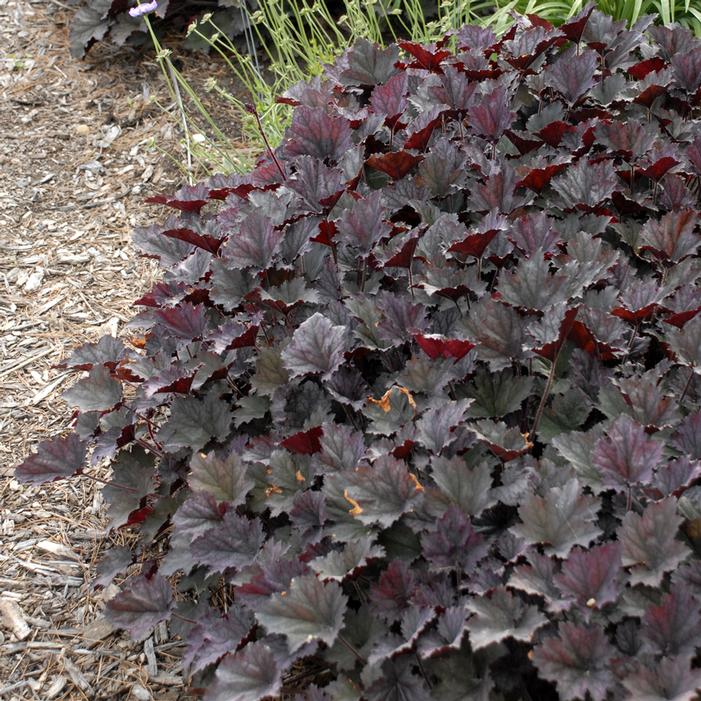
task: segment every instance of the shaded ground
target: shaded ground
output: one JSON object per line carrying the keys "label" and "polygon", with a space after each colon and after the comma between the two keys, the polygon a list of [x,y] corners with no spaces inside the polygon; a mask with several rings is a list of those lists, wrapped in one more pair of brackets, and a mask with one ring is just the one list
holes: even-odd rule
{"label": "shaded ground", "polygon": [[159,213],[142,206],[144,196],[172,188],[182,178],[151,142],[168,151],[178,147],[171,121],[151,99],[156,94],[167,102],[157,67],[106,47],[97,47],[83,63],[68,56],[66,22],[71,14],[59,0],[4,0],[0,1],[0,448],[0,699],[160,699],[185,699],[178,667],[178,643],[167,639],[165,629],[139,646],[114,633],[99,619],[105,593],[91,591],[94,564],[109,541],[103,542],[101,496],[94,482],[84,479],[27,489],[12,480],[12,469],[39,441],[58,433],[67,423],[66,406],[59,398],[71,378],[53,367],[81,342],[94,341],[106,332],[119,333],[132,314],[131,303],[150,284],[156,271],[150,262],[137,257],[130,244],[132,226],[156,218]]}

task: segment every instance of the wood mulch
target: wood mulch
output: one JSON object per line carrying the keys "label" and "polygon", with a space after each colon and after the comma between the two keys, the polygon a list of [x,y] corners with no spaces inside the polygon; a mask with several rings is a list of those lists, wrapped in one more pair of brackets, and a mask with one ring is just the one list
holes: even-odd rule
{"label": "wood mulch", "polygon": [[[162,152],[180,153],[176,119],[162,110],[170,102],[157,66],[126,51],[97,45],[83,62],[69,58],[67,37],[68,7],[57,0],[4,0],[0,4],[0,412],[0,700],[170,700],[187,698],[179,668],[180,643],[169,638],[165,626],[139,645],[112,630],[101,617],[105,600],[115,593],[114,584],[102,592],[92,589],[95,565],[104,550],[126,536],[114,533],[105,539],[101,492],[91,480],[75,479],[29,489],[13,480],[13,469],[37,443],[62,431],[70,418],[60,396],[74,377],[54,368],[75,346],[108,333],[119,334],[133,313],[132,301],[152,284],[157,272],[152,262],[138,257],[129,240],[133,227],[158,218],[160,212],[143,206],[143,198],[160,191],[171,191],[184,179]],[[209,58],[193,58],[203,64],[205,74]]]}

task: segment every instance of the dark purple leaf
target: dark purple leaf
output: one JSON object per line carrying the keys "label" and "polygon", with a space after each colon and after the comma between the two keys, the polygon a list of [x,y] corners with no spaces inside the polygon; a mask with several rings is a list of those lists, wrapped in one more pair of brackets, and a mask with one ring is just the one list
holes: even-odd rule
{"label": "dark purple leaf", "polygon": [[650,646],[654,652],[667,657],[680,656],[689,660],[693,659],[701,634],[701,606],[688,587],[683,585],[675,586],[670,593],[665,595],[659,605],[650,607],[646,612],[642,622],[642,634],[646,644]]}
{"label": "dark purple leaf", "polygon": [[366,525],[378,523],[387,528],[405,513],[416,508],[422,497],[424,489],[414,474],[408,471],[405,463],[390,456],[382,456],[371,466],[362,466],[347,475],[348,487],[346,492],[349,503],[349,513]]}
{"label": "dark purple leaf", "polygon": [[533,256],[539,249],[545,254],[553,253],[560,239],[560,235],[554,228],[554,221],[543,212],[521,216],[512,223],[507,235],[512,242],[528,257]]}
{"label": "dark purple leaf", "polygon": [[690,552],[687,546],[675,538],[682,520],[676,513],[677,501],[671,496],[658,502],[648,504],[641,515],[631,511],[626,514],[618,531],[618,537],[622,545],[623,566],[631,568],[631,584],[644,584],[655,587],[659,585],[665,572],[673,570],[686,559]]}
{"label": "dark purple leaf", "polygon": [[460,436],[459,432],[454,429],[464,422],[465,414],[473,400],[463,399],[455,401],[448,402],[437,408],[428,409],[416,425],[417,431],[416,440],[433,453],[438,454]]}
{"label": "dark purple leaf", "polygon": [[205,697],[205,701],[262,701],[263,699],[276,696],[282,688],[282,676],[283,670],[273,650],[260,640],[248,644],[242,650],[226,656],[217,668],[214,681]]}
{"label": "dark purple leaf", "polygon": [[655,41],[660,45],[662,54],[665,59],[669,60],[678,53],[683,54],[690,50],[694,47],[694,38],[692,33],[686,27],[679,25],[675,25],[670,27],[660,26],[655,26],[651,28],[649,32]]}
{"label": "dark purple leaf", "polygon": [[141,448],[136,447],[129,451],[121,451],[112,464],[113,472],[111,482],[102,489],[103,496],[108,506],[109,528],[117,528],[127,523],[132,512],[140,508],[142,499],[155,490],[155,467],[153,457]]}
{"label": "dark purple leaf", "polygon": [[476,346],[469,341],[457,339],[450,339],[438,334],[415,334],[414,338],[423,351],[432,359],[443,358],[452,358],[458,361]]}
{"label": "dark purple leaf", "polygon": [[210,280],[211,284],[210,297],[214,303],[220,305],[227,311],[231,311],[237,308],[243,301],[257,286],[249,271],[237,269],[236,263],[232,266],[228,260],[219,258],[212,261],[211,267],[212,273]]}
{"label": "dark purple leaf", "polygon": [[23,463],[16,467],[15,473],[17,478],[20,482],[38,484],[68,477],[81,472],[84,466],[87,449],[87,444],[78,437],[74,432],[65,437],[57,437],[40,443],[37,448],[37,452],[29,456]]}
{"label": "dark purple leaf", "polygon": [[405,176],[417,163],[421,162],[421,157],[410,153],[404,150],[400,150],[382,154],[372,155],[367,159],[366,163],[370,168],[381,171],[394,180],[399,180]]}
{"label": "dark purple leaf", "polygon": [[205,617],[191,629],[187,637],[187,648],[183,656],[183,667],[191,674],[201,670],[237,648],[241,642],[248,634],[255,623],[253,615],[238,605],[228,606],[227,614],[222,617],[213,615]]}
{"label": "dark purple leaf", "polygon": [[368,561],[383,557],[385,552],[381,546],[373,545],[371,538],[363,537],[347,543],[339,550],[333,550],[327,555],[310,561],[310,566],[322,580],[331,580],[342,581],[347,577],[352,576],[367,565]]}
{"label": "dark purple leaf", "polygon": [[517,427],[509,427],[503,422],[495,422],[487,420],[482,420],[470,425],[470,430],[475,433],[480,440],[484,441],[489,449],[504,462],[511,461],[529,451],[534,446],[529,440],[528,434],[521,433]]}
{"label": "dark purple leaf", "polygon": [[682,452],[688,454],[691,459],[696,460],[701,460],[701,410],[688,416],[682,421],[673,437],[673,443],[676,448]]}
{"label": "dark purple leaf", "polygon": [[401,612],[409,606],[411,598],[416,590],[416,580],[407,562],[400,560],[393,560],[379,577],[378,581],[370,587],[370,601],[374,610],[382,616],[393,619],[398,618]]}
{"label": "dark purple leaf", "polygon": [[557,635],[546,638],[533,649],[533,662],[542,677],[556,684],[559,697],[565,701],[572,701],[588,697],[595,701],[604,701],[614,683],[614,676],[608,665],[609,660],[615,653],[602,628],[595,625],[579,626],[572,623],[559,623]]}
{"label": "dark purple leaf", "polygon": [[290,519],[295,527],[300,529],[309,537],[309,533],[317,533],[328,519],[328,514],[323,493],[316,491],[306,490],[295,495],[292,507],[289,512]]}
{"label": "dark purple leaf", "polygon": [[511,371],[505,370],[498,373],[482,371],[477,372],[470,386],[470,395],[475,399],[469,410],[469,416],[478,418],[487,417],[500,417],[518,410],[531,392],[534,378],[514,376]]}
{"label": "dark purple leaf", "polygon": [[393,125],[398,117],[403,113],[407,105],[407,99],[406,97],[408,85],[407,73],[403,72],[394,75],[381,85],[378,85],[374,88],[370,97],[370,107],[375,113],[383,115],[386,119],[386,123]]}
{"label": "dark purple leaf", "polygon": [[413,419],[416,414],[416,403],[408,389],[400,386],[392,386],[379,400],[368,396],[367,404],[363,412],[372,422],[368,430],[371,434],[390,435],[397,432],[403,426]]}
{"label": "dark purple leaf", "polygon": [[157,573],[149,578],[142,576],[134,577],[126,582],[126,588],[106,603],[106,617],[114,626],[125,629],[134,640],[143,640],[157,624],[169,618],[174,604],[171,587],[168,581]]}
{"label": "dark purple leaf", "polygon": [[563,564],[561,573],[555,576],[554,580],[558,588],[567,596],[572,596],[580,606],[601,608],[607,604],[615,603],[620,593],[622,568],[620,543],[608,543],[588,550],[580,548],[573,549]]}
{"label": "dark purple leaf", "polygon": [[226,509],[218,504],[216,499],[211,494],[204,492],[196,492],[184,500],[173,516],[172,520],[180,539],[186,540],[188,544],[203,534],[220,525]]}
{"label": "dark purple leaf", "polygon": [[613,167],[609,161],[604,161],[597,163],[590,163],[583,159],[562,174],[553,179],[552,184],[553,189],[560,194],[566,207],[576,209],[587,207],[593,208],[599,205],[612,195],[619,186],[619,180]]}
{"label": "dark purple leaf", "polygon": [[428,688],[422,678],[412,673],[410,664],[404,659],[386,661],[382,666],[380,675],[367,690],[363,696],[368,701],[431,701],[432,697],[429,692]]}
{"label": "dark purple leaf", "polygon": [[348,120],[339,116],[334,116],[325,109],[300,106],[295,110],[291,125],[286,132],[285,151],[288,156],[307,155],[320,159],[329,159],[337,162],[352,147],[351,130]]}
{"label": "dark purple leaf", "polygon": [[605,437],[598,440],[595,446],[592,460],[594,467],[601,472],[603,484],[619,491],[627,490],[634,484],[648,484],[652,479],[654,470],[662,459],[663,445],[657,441],[648,439],[643,427],[626,415],[622,415],[611,425]]}
{"label": "dark purple leaf", "polygon": [[566,302],[570,294],[568,277],[562,274],[551,274],[549,263],[540,251],[520,264],[517,270],[510,274],[504,274],[501,279],[499,290],[503,301],[514,306],[535,311],[545,311],[556,305]]}
{"label": "dark purple leaf", "polygon": [[195,305],[185,302],[172,308],[159,309],[155,311],[155,317],[159,325],[171,335],[176,338],[188,342],[202,337],[207,326],[207,320],[204,305]]}
{"label": "dark purple leaf", "polygon": [[523,335],[524,323],[515,310],[488,297],[471,306],[470,315],[464,319],[467,335],[477,343],[477,354],[480,359],[488,362],[492,371],[497,371],[506,367],[510,367],[513,359],[520,359],[523,355]]}
{"label": "dark purple leaf", "polygon": [[291,580],[289,591],[274,595],[266,602],[262,603],[256,612],[256,619],[271,633],[285,635],[291,654],[312,640],[320,640],[329,645],[333,645],[342,627],[348,598],[343,594],[340,586],[334,582],[322,582],[314,575],[305,575]]}
{"label": "dark purple leaf", "polygon": [[215,392],[211,392],[203,399],[192,397],[174,399],[171,405],[171,416],[158,434],[158,440],[171,451],[180,448],[188,448],[194,451],[200,450],[212,439],[223,442],[229,433],[232,415],[230,405],[218,397]]}
{"label": "dark purple leaf", "polygon": [[113,379],[109,370],[101,365],[92,369],[86,378],[80,380],[69,389],[64,392],[62,396],[65,401],[72,406],[76,406],[81,412],[96,411],[106,411],[113,408],[122,398],[122,387],[120,382]]}
{"label": "dark purple leaf", "polygon": [[546,85],[558,91],[566,100],[570,106],[574,105],[579,99],[594,86],[595,82],[594,78],[598,63],[598,56],[595,51],[586,50],[578,53],[573,46],[559,55],[556,61],[545,69],[544,73]]}
{"label": "dark purple leaf", "polygon": [[418,176],[421,182],[431,193],[435,197],[445,197],[465,182],[465,154],[452,142],[445,138],[441,138],[433,144],[430,152],[422,161],[418,169]]}
{"label": "dark purple leaf", "polygon": [[463,607],[448,607],[439,617],[435,630],[421,637],[418,647],[418,654],[424,660],[436,655],[442,655],[451,650],[459,650],[466,630],[466,613]]}
{"label": "dark purple leaf", "polygon": [[641,238],[645,244],[645,248],[651,250],[656,257],[678,262],[687,256],[695,252],[700,242],[698,234],[693,233],[697,223],[697,215],[693,209],[666,213],[660,220],[649,219],[642,229]]}
{"label": "dark purple leaf", "polygon": [[701,686],[701,670],[696,669],[690,670],[688,660],[684,657],[665,657],[650,664],[640,663],[635,665],[631,674],[622,681],[624,685],[631,695],[630,698],[640,701],[693,701],[697,696],[698,690]]}
{"label": "dark purple leaf", "polygon": [[188,228],[176,228],[174,229],[167,229],[162,232],[163,235],[186,242],[191,245],[202,249],[212,254],[216,254],[223,240],[208,234],[200,234]]}
{"label": "dark purple leaf", "polygon": [[290,343],[282,353],[282,358],[285,368],[290,371],[292,378],[307,374],[316,374],[321,373],[323,378],[327,378],[336,371],[343,361],[344,353],[347,349],[346,328],[342,326],[336,326],[326,317],[317,312],[297,327]]}
{"label": "dark purple leaf", "polygon": [[96,568],[96,576],[92,584],[93,588],[98,587],[107,587],[114,579],[117,575],[125,573],[127,569],[134,559],[130,548],[125,546],[112,547],[103,554],[101,559]]}
{"label": "dark purple leaf", "polygon": [[301,197],[305,204],[305,208],[312,212],[319,212],[323,211],[327,202],[333,202],[344,189],[343,176],[340,170],[326,166],[321,160],[308,156],[301,156],[295,160],[296,172],[294,178],[287,182],[287,186]]}
{"label": "dark purple leaf", "polygon": [[365,198],[354,202],[350,208],[344,211],[338,222],[338,231],[344,239],[344,245],[348,245],[355,251],[362,255],[369,253],[378,241],[383,237],[389,234],[390,228],[385,221],[388,214],[382,202],[381,192],[377,191],[372,193]]}
{"label": "dark purple leaf", "polygon": [[70,358],[57,366],[80,370],[90,371],[95,365],[106,365],[112,369],[116,366],[118,362],[124,358],[126,350],[122,340],[109,336],[104,336],[96,343],[88,343],[81,346],[71,354]]}
{"label": "dark purple leaf", "polygon": [[306,565],[298,560],[296,556],[291,557],[288,551],[289,547],[269,539],[263,546],[254,565],[247,569],[247,577],[241,577],[245,582],[236,588],[236,597],[254,610],[263,601],[267,601],[271,594],[284,591],[288,589],[293,579],[309,571]]}
{"label": "dark purple leaf", "polygon": [[694,373],[701,373],[701,316],[697,316],[688,322],[680,329],[675,328],[669,331],[666,338],[673,352],[677,355],[679,362],[694,369]]}
{"label": "dark purple leaf", "polygon": [[422,541],[423,554],[434,569],[453,569],[467,573],[472,572],[478,563],[487,555],[489,547],[482,537],[475,531],[468,517],[456,506],[451,506],[437,522],[435,528],[423,536]]}
{"label": "dark purple leaf", "polygon": [[444,104],[455,110],[466,110],[472,105],[472,98],[478,86],[477,81],[471,81],[453,65],[444,65],[442,75],[436,77],[427,89],[433,101]]}
{"label": "dark purple leaf", "polygon": [[450,503],[456,504],[465,513],[471,516],[479,516],[482,511],[492,506],[496,501],[492,491],[492,482],[491,469],[485,461],[471,468],[461,457],[454,457],[450,459],[435,457],[432,461],[432,477],[442,493],[442,497]]}
{"label": "dark purple leaf", "polygon": [[698,46],[688,51],[673,54],[670,61],[676,78],[678,82],[684,89],[690,93],[694,93],[701,85],[701,46]]}
{"label": "dark purple leaf", "polygon": [[532,544],[544,544],[546,552],[564,558],[575,545],[587,546],[601,533],[595,522],[600,501],[583,493],[579,482],[575,479],[571,479],[562,486],[548,489],[543,496],[528,494],[522,502],[518,512],[522,523],[513,527],[513,532]]}
{"label": "dark purple leaf", "polygon": [[478,103],[471,107],[468,112],[468,122],[470,127],[477,135],[496,142],[511,125],[515,118],[516,114],[511,108],[511,98],[505,88],[499,87],[488,94],[483,96]]}
{"label": "dark purple leaf", "polygon": [[380,338],[396,345],[410,339],[416,332],[424,330],[426,324],[425,319],[425,309],[423,305],[414,303],[411,299],[385,291],[376,298],[376,305],[382,316],[378,324]]}
{"label": "dark purple leaf", "polygon": [[162,204],[175,209],[185,212],[194,212],[198,213],[208,203],[209,188],[202,184],[195,185],[186,185],[176,192],[174,196],[158,195],[147,198],[145,201],[150,204]]}
{"label": "dark purple leaf", "polygon": [[190,463],[189,485],[193,491],[211,494],[218,501],[224,501],[236,506],[244,502],[246,495],[254,485],[247,472],[247,468],[240,456],[234,452],[225,457],[220,457],[211,452],[207,454],[195,452]]}
{"label": "dark purple leaf", "polygon": [[701,477],[701,462],[697,460],[692,461],[686,455],[676,459],[662,465],[657,471],[652,485],[655,490],[657,490],[660,496],[669,496],[673,495],[677,496],[687,488],[693,482]]}
{"label": "dark purple leaf", "polygon": [[555,577],[557,573],[555,561],[550,557],[531,550],[528,555],[528,563],[515,567],[508,581],[509,587],[537,596],[542,597],[545,601],[549,610],[558,610],[566,608],[570,602],[562,599],[562,592],[555,584]]}
{"label": "dark purple leaf", "polygon": [[476,650],[509,638],[530,643],[536,630],[547,623],[547,619],[536,606],[525,604],[519,597],[515,596],[504,587],[498,587],[487,597],[472,598],[465,607],[472,615],[467,622],[471,647]]}
{"label": "dark purple leaf", "polygon": [[222,249],[222,254],[226,264],[235,269],[253,268],[257,270],[266,270],[271,264],[280,247],[284,232],[275,228],[271,219],[261,213],[255,211],[246,217],[230,235],[228,240]]}
{"label": "dark purple leaf", "polygon": [[325,470],[353,470],[358,466],[365,455],[366,449],[362,434],[351,429],[347,425],[335,424],[324,424],[320,444],[321,450],[317,457],[318,461],[323,465]]}
{"label": "dark purple leaf", "polygon": [[259,520],[251,520],[244,516],[239,516],[234,510],[230,510],[224,516],[220,525],[210,529],[192,543],[191,547],[192,553],[196,561],[211,568],[215,571],[223,572],[228,568],[241,568],[251,564],[256,557],[265,538],[262,526]]}
{"label": "dark purple leaf", "polygon": [[343,85],[377,85],[386,82],[395,71],[394,65],[399,57],[399,49],[394,45],[387,48],[382,48],[364,38],[360,38],[354,44],[347,54],[348,67],[343,70],[340,76]]}

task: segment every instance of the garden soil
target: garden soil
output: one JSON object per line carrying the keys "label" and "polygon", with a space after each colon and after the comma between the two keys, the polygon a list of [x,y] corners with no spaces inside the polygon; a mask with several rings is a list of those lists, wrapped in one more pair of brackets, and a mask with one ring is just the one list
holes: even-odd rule
{"label": "garden soil", "polygon": [[[182,644],[169,636],[164,625],[143,643],[134,643],[115,631],[101,618],[105,600],[116,592],[115,584],[98,591],[92,587],[96,563],[106,548],[126,542],[129,534],[104,535],[104,510],[99,485],[86,477],[28,489],[13,480],[13,469],[38,443],[66,429],[70,415],[60,395],[76,377],[55,368],[80,343],[97,340],[106,333],[129,335],[125,325],[133,314],[133,300],[153,282],[157,273],[153,262],[139,257],[129,243],[133,227],[160,218],[164,212],[142,205],[146,196],[175,189],[184,177],[163,151],[182,159],[176,115],[156,64],[131,50],[97,45],[82,62],[69,57],[67,24],[74,8],[58,0],[0,0],[0,700],[187,700],[179,667]],[[184,71],[206,76],[212,67],[205,56],[186,58]],[[93,474],[106,476],[106,467],[92,469]]]}

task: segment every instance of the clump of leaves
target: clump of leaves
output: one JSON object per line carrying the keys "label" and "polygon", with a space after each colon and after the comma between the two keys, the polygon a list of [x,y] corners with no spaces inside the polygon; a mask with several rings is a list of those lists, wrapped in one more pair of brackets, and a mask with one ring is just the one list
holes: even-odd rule
{"label": "clump of leaves", "polygon": [[[141,16],[131,16],[128,11],[138,4],[129,0],[85,0],[76,12],[70,24],[70,52],[76,58],[82,58],[95,42],[106,41],[120,47],[126,44],[134,46],[150,44],[146,24]],[[218,27],[231,37],[243,34],[248,25],[245,0],[207,0],[203,2],[190,0],[157,0],[157,6],[152,16],[154,29],[161,30],[167,27],[181,33],[206,10],[211,14]],[[208,48],[207,43],[193,34],[188,34],[183,41],[185,48],[204,50]]]}
{"label": "clump of leaves", "polygon": [[501,37],[469,25],[437,45],[355,46],[320,79],[298,86],[283,98],[296,106],[286,140],[245,176],[220,177],[152,200],[175,210],[165,223],[136,231],[136,244],[163,264],[165,278],[137,303],[144,308],[131,323],[146,333],[126,344],[108,337],[78,349],[64,366],[86,374],[64,396],[78,412],[72,434],[46,442],[16,470],[30,484],[68,477],[107,457],[113,477],[104,490],[111,526],[140,533],[133,551],[117,550],[100,566],[100,585],[127,571],[129,576],[107,607],[111,620],[139,639],[164,620],[185,640],[184,668],[209,701],[256,701],[293,687],[305,699],[692,699],[701,682],[697,653],[701,630],[701,571],[698,558],[701,515],[701,325],[699,193],[701,169],[701,44],[681,27],[626,26],[589,9],[557,29],[532,16]]}

